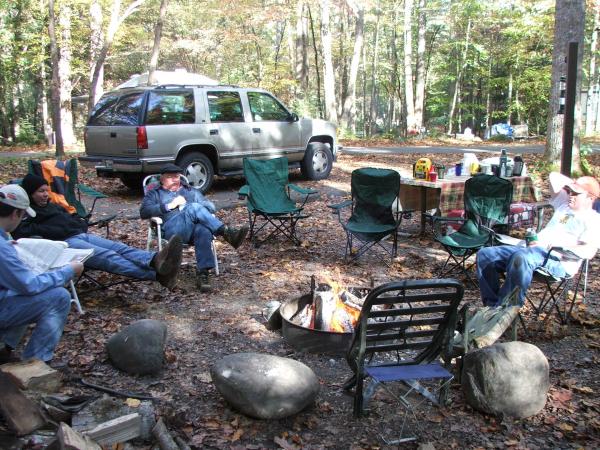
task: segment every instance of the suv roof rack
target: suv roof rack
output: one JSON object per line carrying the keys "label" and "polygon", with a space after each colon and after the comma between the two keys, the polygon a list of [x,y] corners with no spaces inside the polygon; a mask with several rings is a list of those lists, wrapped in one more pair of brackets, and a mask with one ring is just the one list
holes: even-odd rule
{"label": "suv roof rack", "polygon": [[223,85],[221,84],[217,85],[195,84],[184,84],[168,83],[170,84],[165,84],[154,86],[148,86],[155,89],[157,89],[178,88],[185,87],[200,87],[211,88],[220,87],[239,88],[239,86],[233,85]]}

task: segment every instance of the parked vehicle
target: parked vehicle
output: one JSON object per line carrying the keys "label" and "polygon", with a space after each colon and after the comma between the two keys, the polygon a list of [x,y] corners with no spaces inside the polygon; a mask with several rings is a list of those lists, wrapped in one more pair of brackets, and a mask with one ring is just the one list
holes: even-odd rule
{"label": "parked vehicle", "polygon": [[84,130],[86,155],[79,158],[82,164],[95,167],[100,177],[119,177],[126,186],[138,189],[144,174],[155,173],[168,161],[180,165],[191,184],[205,192],[211,187],[214,176],[242,175],[244,157],[263,159],[287,156],[291,168],[300,167],[303,175],[314,180],[328,178],[336,157],[337,143],[334,124],[318,119],[300,118],[289,110],[275,97],[265,90],[223,86],[162,85],[125,88],[107,93],[96,104]]}

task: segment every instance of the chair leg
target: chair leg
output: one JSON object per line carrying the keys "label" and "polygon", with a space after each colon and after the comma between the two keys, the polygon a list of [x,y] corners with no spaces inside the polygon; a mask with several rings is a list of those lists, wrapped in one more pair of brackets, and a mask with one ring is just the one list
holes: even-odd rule
{"label": "chair leg", "polygon": [[211,242],[211,250],[213,255],[214,263],[214,269],[215,275],[219,275],[220,273],[219,268],[219,264],[216,249],[215,242],[214,238]]}

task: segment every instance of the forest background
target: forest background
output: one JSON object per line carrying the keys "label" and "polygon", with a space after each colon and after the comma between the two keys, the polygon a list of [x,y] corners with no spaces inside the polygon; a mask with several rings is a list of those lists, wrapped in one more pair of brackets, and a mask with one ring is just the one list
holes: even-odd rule
{"label": "forest background", "polygon": [[564,60],[569,40],[580,42],[576,136],[595,133],[600,124],[590,112],[583,128],[581,119],[586,107],[578,96],[582,90],[599,97],[598,36],[600,24],[598,0],[511,0],[499,2],[476,0],[139,0],[0,0],[0,138],[3,144],[33,144],[53,137],[68,146],[80,143],[88,112],[100,95],[136,74],[157,68],[164,70],[184,69],[214,78],[221,83],[269,89],[300,115],[323,117],[338,124],[340,138],[379,136],[399,140],[427,131],[430,136],[462,132],[467,126],[477,134],[494,123],[527,124],[532,135],[547,135],[557,148],[561,140],[551,137],[552,131],[563,127],[558,110],[560,75],[566,75]]}

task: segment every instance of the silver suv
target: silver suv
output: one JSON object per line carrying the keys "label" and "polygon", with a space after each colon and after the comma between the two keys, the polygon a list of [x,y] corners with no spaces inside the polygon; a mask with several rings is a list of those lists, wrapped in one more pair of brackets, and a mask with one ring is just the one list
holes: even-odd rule
{"label": "silver suv", "polygon": [[205,192],[211,187],[214,176],[241,175],[244,157],[266,159],[286,155],[291,167],[300,167],[303,175],[312,180],[326,179],[331,171],[337,148],[335,124],[318,119],[300,118],[289,110],[268,91],[227,86],[199,86],[166,85],[126,88],[106,93],[95,106],[85,129],[85,141],[86,155],[79,158],[82,164],[95,167],[100,177],[119,177],[126,186],[139,189],[144,174],[155,173],[167,162],[174,162],[181,167],[191,184]]}

